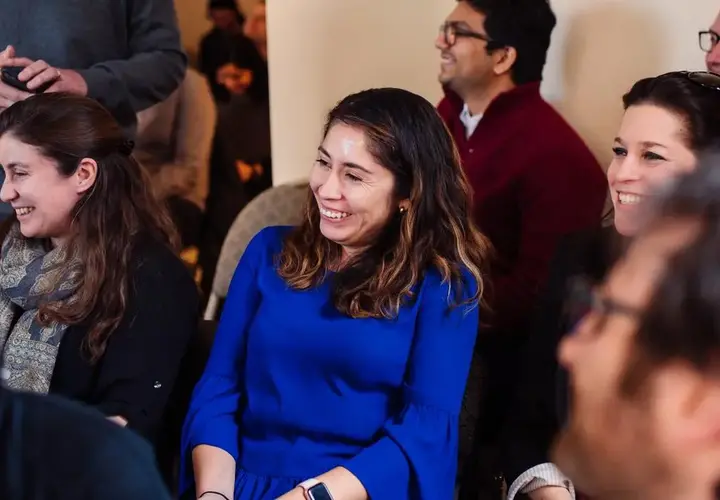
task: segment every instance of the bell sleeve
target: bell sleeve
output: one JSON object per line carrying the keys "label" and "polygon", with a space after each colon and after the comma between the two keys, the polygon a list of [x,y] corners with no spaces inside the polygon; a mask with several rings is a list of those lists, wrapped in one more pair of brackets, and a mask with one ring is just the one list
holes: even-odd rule
{"label": "bell sleeve", "polygon": [[[362,482],[371,500],[453,500],[458,456],[459,415],[478,329],[479,315],[477,306],[460,305],[451,308],[448,303],[452,295],[449,283],[443,283],[437,272],[427,274],[421,294],[412,350],[408,362],[403,390],[403,410],[386,422],[377,440],[343,465]],[[464,299],[476,292],[477,282],[467,274]]]}

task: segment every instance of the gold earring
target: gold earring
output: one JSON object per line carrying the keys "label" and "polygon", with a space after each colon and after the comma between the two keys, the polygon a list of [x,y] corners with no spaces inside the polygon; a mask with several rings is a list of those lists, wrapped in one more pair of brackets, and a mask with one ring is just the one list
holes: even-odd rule
{"label": "gold earring", "polygon": [[407,209],[406,208],[401,206],[400,208],[399,206],[399,210],[401,214],[406,212]]}

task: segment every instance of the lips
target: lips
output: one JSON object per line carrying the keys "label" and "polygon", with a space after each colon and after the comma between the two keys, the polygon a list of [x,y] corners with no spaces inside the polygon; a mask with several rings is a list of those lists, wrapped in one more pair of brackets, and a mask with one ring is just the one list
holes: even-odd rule
{"label": "lips", "polygon": [[320,213],[325,217],[334,220],[342,220],[348,217],[350,214],[346,212],[331,210],[323,207],[319,207]]}
{"label": "lips", "polygon": [[617,194],[619,203],[622,205],[634,205],[638,204],[642,201],[643,197],[639,195],[632,193],[618,192]]}
{"label": "lips", "polygon": [[17,216],[25,216],[31,213],[34,209],[34,207],[15,207],[14,209]]}

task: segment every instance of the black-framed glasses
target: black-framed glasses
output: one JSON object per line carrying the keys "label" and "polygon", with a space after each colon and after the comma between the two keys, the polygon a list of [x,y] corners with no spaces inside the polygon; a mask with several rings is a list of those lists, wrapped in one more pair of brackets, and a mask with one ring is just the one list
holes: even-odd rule
{"label": "black-framed glasses", "polygon": [[699,46],[703,51],[708,53],[712,51],[717,45],[720,40],[720,36],[717,32],[710,30],[705,31],[700,31],[698,34]]}
{"label": "black-framed glasses", "polygon": [[683,76],[694,83],[703,87],[713,90],[720,90],[720,74],[707,71],[675,71],[663,74],[656,77],[659,79],[666,77]]}
{"label": "black-framed glasses", "polygon": [[482,40],[486,42],[490,45],[493,41],[488,36],[464,27],[455,21],[448,21],[439,26],[439,32],[442,34],[444,43],[449,47],[454,46],[458,38],[472,38]]}
{"label": "black-framed glasses", "polygon": [[603,322],[611,315],[620,315],[638,319],[643,312],[638,308],[621,303],[603,294],[586,278],[578,278],[571,281],[568,288],[568,297],[564,305],[565,327],[568,332],[574,332],[579,324],[588,314],[593,313],[598,320],[595,324],[594,331],[601,330]]}

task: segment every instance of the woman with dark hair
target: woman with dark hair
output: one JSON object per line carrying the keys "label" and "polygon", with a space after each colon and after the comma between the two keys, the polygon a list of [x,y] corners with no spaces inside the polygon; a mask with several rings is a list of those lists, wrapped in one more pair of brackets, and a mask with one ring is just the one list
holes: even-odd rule
{"label": "woman with dark hair", "polygon": [[373,89],[346,97],[330,112],[312,172],[305,221],[297,228],[269,227],[258,234],[250,244],[236,270],[205,373],[196,388],[184,431],[181,491],[189,498],[258,500],[303,498],[346,500],[450,499],[453,495],[457,458],[458,416],[476,336],[483,295],[489,245],[470,220],[471,196],[452,140],[432,105],[417,95],[398,89]]}
{"label": "woman with dark hair", "polygon": [[557,363],[556,353],[559,340],[572,329],[578,317],[586,311],[567,308],[567,296],[587,293],[587,284],[600,282],[627,240],[637,232],[649,202],[662,186],[670,180],[695,168],[699,155],[706,150],[720,148],[720,75],[706,72],[674,72],[638,81],[622,99],[625,111],[613,148],[614,157],[607,172],[615,224],[598,230],[568,236],[556,253],[545,290],[541,296],[534,324],[536,328],[522,363],[524,374],[506,430],[501,462],[509,489],[508,500],[512,500],[519,494],[526,494],[533,500],[575,499],[574,485],[550,462],[548,455],[552,441],[563,423],[567,412],[567,376]]}
{"label": "woman with dark hair", "polygon": [[152,440],[158,427],[185,348],[197,324],[197,292],[190,275],[174,252],[176,239],[169,216],[149,191],[150,183],[131,154],[131,144],[114,118],[93,99],[59,93],[39,94],[14,104],[0,115],[0,161],[6,175],[0,198],[13,207],[14,215],[4,224],[0,262],[0,344],[6,385],[14,390],[57,394],[92,405],[119,424],[126,425]]}

